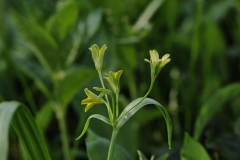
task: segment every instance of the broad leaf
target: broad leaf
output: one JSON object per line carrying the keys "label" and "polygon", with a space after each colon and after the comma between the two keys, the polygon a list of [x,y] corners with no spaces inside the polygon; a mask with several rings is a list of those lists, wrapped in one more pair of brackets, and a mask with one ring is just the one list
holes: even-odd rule
{"label": "broad leaf", "polygon": [[198,140],[205,126],[213,115],[224,106],[224,102],[225,103],[229,100],[238,95],[240,95],[240,83],[235,83],[227,86],[218,90],[213,96],[209,98],[209,100],[205,102],[201,108],[197,118],[196,120],[194,132],[194,138]]}
{"label": "broad leaf", "polygon": [[45,68],[49,70],[51,72],[58,69],[60,64],[59,63],[59,57],[56,51],[58,47],[57,43],[55,41],[47,31],[42,27],[32,20],[26,18],[14,11],[12,11],[13,18],[15,25],[20,32],[32,45],[34,52],[39,60]]}
{"label": "broad leaf", "polygon": [[85,133],[87,130],[91,119],[94,118],[98,119],[110,125],[111,125],[111,124],[108,118],[105,117],[99,114],[93,114],[95,115],[91,115],[87,120],[85,124],[84,128],[82,132],[78,138],[76,140],[80,139]]}
{"label": "broad leaf", "polygon": [[[105,160],[107,159],[108,151],[110,145],[110,141],[109,140],[98,136],[90,130],[88,130],[88,135],[86,140],[87,152],[89,160]],[[114,148],[113,160],[133,160],[133,159],[125,149],[120,146],[116,144],[115,149]]]}
{"label": "broad leaf", "polygon": [[59,98],[62,102],[65,107],[70,101],[71,101],[74,96],[79,90],[79,89],[85,85],[96,75],[96,71],[92,69],[88,68],[80,68],[73,71],[66,75],[64,79],[61,80],[55,92]]}
{"label": "broad leaf", "polygon": [[182,148],[180,152],[181,160],[211,160],[211,159],[206,151],[202,145],[197,141],[190,137],[188,133],[185,133],[184,143]]}
{"label": "broad leaf", "polygon": [[[145,98],[144,100],[141,99],[143,98],[137,98],[128,105],[122,112],[117,120],[117,127],[120,128],[135,114],[138,110],[147,105],[152,104],[156,105],[156,107],[160,110],[163,115],[167,126],[168,138],[168,142],[169,148],[171,148],[171,144],[172,128],[172,123],[169,115],[165,108],[159,103],[156,101],[150,98]],[[140,102],[141,100],[143,101],[141,102]],[[138,106],[135,106],[136,105]]]}
{"label": "broad leaf", "polygon": [[49,160],[51,159],[43,136],[30,112],[27,107],[18,102],[17,102],[11,101],[13,102],[4,102],[0,104],[0,145],[1,143],[0,150],[0,158],[1,160],[5,160],[7,159],[8,149],[8,133],[10,125],[12,125],[14,130],[19,138],[20,144],[24,151],[27,155],[28,159],[39,160]]}
{"label": "broad leaf", "polygon": [[58,11],[48,20],[47,25],[48,30],[53,36],[56,40],[61,41],[63,40],[71,28],[74,24],[77,18],[78,13],[78,9],[77,5],[75,1],[70,1],[69,3]]}

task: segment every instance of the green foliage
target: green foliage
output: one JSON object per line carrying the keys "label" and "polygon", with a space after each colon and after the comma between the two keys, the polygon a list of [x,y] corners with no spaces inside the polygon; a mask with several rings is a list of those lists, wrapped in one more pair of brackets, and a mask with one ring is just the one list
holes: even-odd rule
{"label": "green foliage", "polygon": [[[127,110],[130,117],[126,124],[123,118],[118,122],[124,123],[116,141],[117,145],[121,145],[135,159],[139,159],[136,150],[140,149],[148,159],[153,154],[156,158],[162,155],[168,155],[168,159],[179,159],[179,147],[186,131],[197,140],[208,153],[211,159],[238,159],[239,141],[240,134],[239,127],[240,122],[239,111],[239,93],[240,13],[240,0],[185,1],[169,0],[130,0],[115,1],[107,0],[101,1],[95,0],[87,1],[65,0],[42,1],[34,0],[0,0],[0,102],[14,100],[24,103],[29,109],[39,128],[43,133],[51,150],[51,158],[56,159],[88,159],[83,139],[75,140],[90,115],[97,114],[106,117],[113,112],[112,117],[119,115]],[[84,97],[83,87],[100,86],[94,77],[98,74],[92,68],[94,64],[91,59],[89,48],[92,44],[102,45],[106,43],[108,47],[102,68],[103,77],[110,71],[124,70],[121,77],[121,91],[118,98],[119,103],[114,112],[112,108],[94,107],[85,114],[81,101]],[[147,107],[139,106],[135,108],[139,111],[131,115],[134,110],[125,109],[132,101],[145,94],[150,82],[149,67],[141,63],[148,55],[147,51],[155,48],[160,53],[171,53],[171,61],[155,80],[151,93],[147,96],[160,102],[168,112],[173,124],[172,150],[168,150],[168,133],[162,123],[166,117],[152,104]],[[22,159],[28,159],[27,154],[12,132],[5,128],[5,135],[0,134],[0,139],[8,135],[3,144],[9,140],[8,160],[22,155]],[[110,126],[92,119],[88,127],[101,137],[110,137]],[[105,95],[109,96],[108,102],[112,102],[109,92],[100,88],[95,93],[106,101]],[[15,113],[12,116],[4,114],[0,115],[0,124],[9,124]],[[5,155],[6,150],[0,150],[0,156]],[[112,98],[116,99],[114,91]],[[106,88],[112,87],[106,84]],[[194,146],[188,150],[194,150]]]}
{"label": "green foliage", "polygon": [[221,107],[224,107],[224,103],[225,103],[234,97],[238,96],[240,93],[240,84],[238,83],[234,83],[218,90],[215,94],[210,97],[208,101],[205,102],[201,108],[201,109],[196,120],[194,136],[194,138],[199,139],[202,131],[204,127],[210,119],[217,111],[221,109]]}
{"label": "green foliage", "polygon": [[5,160],[7,160],[8,140],[8,135],[9,127],[12,126],[18,137],[21,145],[29,160],[30,159],[34,159],[39,160],[43,159],[50,160],[51,158],[48,151],[42,132],[39,129],[34,119],[29,111],[27,107],[18,102],[2,102],[0,105],[0,119],[1,117],[0,126],[1,136],[0,141],[1,145],[1,149],[0,159]]}
{"label": "green foliage", "polygon": [[[98,136],[90,130],[88,130],[88,135],[86,139],[87,152],[88,154],[89,160],[106,160],[107,158],[108,149],[110,144],[110,142],[108,139],[104,138]],[[133,160],[133,159],[125,149],[120,146],[116,145],[115,151],[113,157],[114,160]]]}
{"label": "green foliage", "polygon": [[188,133],[185,133],[184,141],[183,146],[181,150],[181,160],[193,160],[191,159],[198,160],[211,160],[211,159],[206,151],[202,145],[197,141],[190,137]]}

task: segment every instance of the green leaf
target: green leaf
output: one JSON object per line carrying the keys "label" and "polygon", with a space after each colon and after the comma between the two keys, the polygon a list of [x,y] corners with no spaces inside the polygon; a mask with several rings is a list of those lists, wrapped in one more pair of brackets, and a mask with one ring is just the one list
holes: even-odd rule
{"label": "green leaf", "polygon": [[36,160],[49,160],[51,159],[43,136],[30,112],[27,107],[18,102],[13,101],[11,102],[4,102],[0,104],[0,145],[1,143],[0,150],[0,158],[1,160],[5,160],[7,159],[8,149],[8,135],[10,124],[12,125],[14,130],[19,138],[20,144],[23,148],[23,149],[27,154],[29,159]]}
{"label": "green leaf", "polygon": [[[110,141],[109,140],[98,136],[90,130],[88,130],[88,135],[86,141],[87,151],[89,160],[106,160],[107,158],[108,150],[110,145]],[[116,145],[114,150],[113,159],[114,160],[133,160],[133,159],[125,149],[118,145]]]}
{"label": "green leaf", "polygon": [[161,156],[156,160],[167,160],[167,159],[169,155],[170,154],[166,153],[165,154]]}
{"label": "green leaf", "polygon": [[137,152],[139,156],[139,160],[147,160],[147,159],[144,155],[140,150],[137,150]]}
{"label": "green leaf", "polygon": [[71,101],[74,96],[79,90],[79,89],[85,85],[96,75],[96,71],[92,69],[88,68],[79,68],[75,70],[66,75],[59,83],[58,88],[56,88],[55,92],[58,96],[59,98],[62,102],[65,107],[70,101]]}
{"label": "green leaf", "polygon": [[185,133],[184,143],[182,148],[180,152],[181,160],[211,160],[211,159],[206,151],[202,145],[198,142],[192,138],[190,137],[188,133]]}
{"label": "green leaf", "polygon": [[35,119],[37,124],[43,133],[45,132],[51,121],[53,117],[54,113],[53,108],[53,104],[54,106],[53,102],[49,101],[50,102],[45,103],[38,112],[37,111],[36,117]]}
{"label": "green leaf", "polygon": [[197,118],[196,120],[194,132],[194,137],[195,139],[199,139],[203,129],[213,115],[224,106],[224,102],[225,103],[229,100],[238,95],[240,95],[240,83],[235,83],[227,86],[218,90],[217,92],[210,97],[208,101],[205,102],[201,108]]}
{"label": "green leaf", "polygon": [[42,92],[46,97],[50,98],[51,96],[49,89],[50,88],[46,85],[51,82],[49,82],[50,77],[48,77],[46,71],[39,65],[28,60],[18,57],[14,57],[15,62],[19,65],[19,67],[28,77],[32,78],[37,86]]}
{"label": "green leaf", "polygon": [[58,11],[51,17],[50,18],[47,23],[47,28],[48,30],[56,40],[61,41],[65,38],[67,34],[72,27],[76,21],[78,13],[78,9],[77,5],[75,1],[70,1],[69,3]]}
{"label": "green leaf", "polygon": [[55,41],[47,31],[42,27],[32,20],[26,18],[19,14],[15,11],[12,11],[13,20],[15,25],[22,35],[32,44],[32,48],[37,57],[44,67],[50,71],[51,73],[54,69],[55,70],[59,69],[59,57],[56,51],[58,47],[57,43]]}
{"label": "green leaf", "polygon": [[[168,142],[169,148],[171,148],[171,144],[172,128],[172,123],[169,115],[165,108],[159,103],[156,101],[150,98],[145,98],[140,104],[139,102],[143,99],[141,98],[137,98],[128,105],[122,112],[117,120],[117,127],[120,128],[135,114],[138,110],[147,105],[152,104],[156,105],[156,107],[160,110],[163,115],[167,126],[168,138]],[[139,104],[136,106],[135,106],[138,102]]]}
{"label": "green leaf", "polygon": [[84,128],[82,132],[78,138],[76,138],[76,140],[80,139],[85,133],[87,130],[91,119],[94,118],[98,119],[110,125],[111,125],[111,124],[108,118],[105,117],[99,114],[93,114],[95,115],[91,115],[87,120],[85,124]]}

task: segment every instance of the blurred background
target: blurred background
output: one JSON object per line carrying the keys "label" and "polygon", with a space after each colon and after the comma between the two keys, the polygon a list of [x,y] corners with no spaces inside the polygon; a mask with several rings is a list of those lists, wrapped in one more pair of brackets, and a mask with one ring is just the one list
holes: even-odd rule
{"label": "blurred background", "polygon": [[[150,66],[142,59],[149,58],[149,50],[156,49],[162,57],[165,53],[171,53],[171,61],[160,73],[149,96],[162,104],[168,110],[173,122],[173,144],[172,149],[168,151],[166,126],[162,116],[155,106],[149,106],[142,109],[122,128],[118,138],[118,144],[125,148],[137,160],[137,150],[141,150],[148,158],[152,155],[159,156],[169,152],[169,159],[180,159],[180,150],[182,146],[185,132],[187,132],[201,143],[213,159],[238,159],[240,155],[240,82],[240,0],[234,0],[129,0],[88,0],[50,0],[0,0],[0,101],[17,100],[27,105],[35,118],[45,136],[53,159],[62,159],[60,134],[53,102],[58,98],[66,107],[66,119],[69,143],[74,159],[87,159],[85,137],[76,143],[75,139],[80,133],[88,116],[94,113],[106,114],[105,107],[97,106],[85,113],[81,100],[85,98],[84,88],[101,87],[96,73],[89,48],[92,44],[107,45],[104,62],[103,72],[122,70],[120,104],[121,110],[133,100],[144,95],[150,85]],[[100,136],[110,139],[111,133],[111,128],[99,121],[93,120],[90,125],[90,129]],[[18,139],[12,131],[10,141],[9,159],[21,159]],[[78,70],[83,68],[88,71],[84,74],[78,74]]]}

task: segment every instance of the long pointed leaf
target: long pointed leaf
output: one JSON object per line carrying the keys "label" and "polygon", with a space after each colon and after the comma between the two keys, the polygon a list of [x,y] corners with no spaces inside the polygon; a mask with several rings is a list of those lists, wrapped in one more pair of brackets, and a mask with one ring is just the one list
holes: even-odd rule
{"label": "long pointed leaf", "polygon": [[82,132],[78,138],[76,140],[80,139],[85,133],[87,130],[91,119],[94,118],[98,119],[110,125],[111,125],[111,124],[108,118],[107,118],[103,116],[98,114],[93,114],[95,115],[91,115],[87,120],[85,124],[84,128]]}
{"label": "long pointed leaf", "polygon": [[172,128],[172,123],[169,115],[165,108],[159,103],[156,101],[150,98],[145,98],[141,103],[136,106],[135,105],[143,98],[137,98],[128,105],[122,112],[119,117],[117,121],[117,127],[119,128],[123,126],[138,110],[147,105],[152,104],[156,105],[156,106],[162,113],[164,117],[167,127],[168,136],[168,140],[169,148],[171,148],[171,144]]}
{"label": "long pointed leaf", "polygon": [[195,125],[194,134],[194,138],[197,139],[199,138],[205,126],[212,116],[220,109],[224,106],[223,104],[227,102],[229,100],[237,95],[240,95],[240,83],[233,83],[235,84],[231,84],[217,91],[209,100],[210,101],[206,101],[203,106],[202,106],[196,121]]}
{"label": "long pointed leaf", "polygon": [[1,146],[0,147],[0,158],[1,160],[5,160],[7,159],[8,147],[8,133],[10,125],[12,125],[14,130],[19,138],[20,144],[27,155],[29,159],[40,160],[49,160],[51,159],[43,136],[30,112],[27,107],[18,102],[12,101],[14,102],[4,102],[0,104],[0,142]]}

